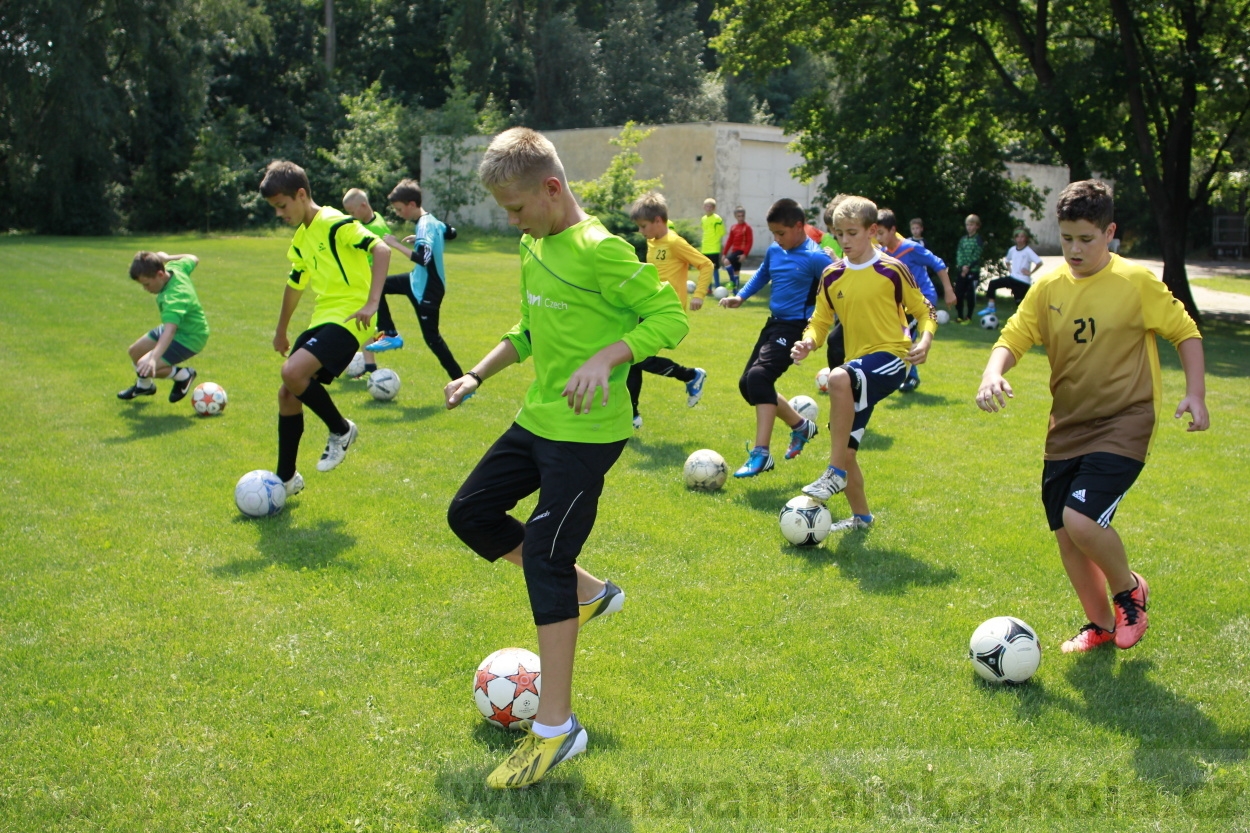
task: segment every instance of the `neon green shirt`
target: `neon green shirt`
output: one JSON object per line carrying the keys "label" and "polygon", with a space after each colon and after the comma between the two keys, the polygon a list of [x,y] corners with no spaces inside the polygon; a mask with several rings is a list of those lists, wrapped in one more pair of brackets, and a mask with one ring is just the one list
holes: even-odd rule
{"label": "neon green shirt", "polygon": [[630,364],[616,366],[609,379],[610,396],[606,408],[602,403],[602,392],[595,392],[589,414],[574,413],[562,393],[571,375],[599,350],[622,339],[630,347],[635,363],[664,349],[676,347],[689,330],[688,319],[672,286],[661,282],[653,265],[639,263],[631,245],[608,231],[597,218],[591,217],[559,233],[540,239],[521,236],[520,322],[503,337],[512,343],[522,361],[533,355],[535,378],[516,417],[517,424],[546,439],[572,442],[609,443],[632,437],[632,411],[625,383]]}
{"label": "neon green shirt", "polygon": [[182,259],[168,262],[164,269],[169,276],[166,286],[155,296],[162,322],[176,325],[177,329],[174,336],[176,342],[197,353],[202,351],[208,339],[209,329],[206,318],[190,276],[197,264],[192,259]]}
{"label": "neon green shirt", "polygon": [[702,215],[701,221],[703,235],[701,241],[700,252],[706,255],[714,254],[718,257],[712,259],[718,263],[721,250],[721,242],[726,232],[723,219],[716,213]]}
{"label": "neon green shirt", "polygon": [[[386,235],[391,233],[389,226],[381,216],[375,212],[371,220],[367,223],[361,223],[364,227],[376,235],[380,241]],[[372,266],[372,255],[370,252],[369,259],[370,266]]]}
{"label": "neon green shirt", "polygon": [[[289,287],[302,291],[311,286],[318,298],[308,327],[312,328],[327,323],[343,324],[346,319],[360,309],[368,300],[372,278],[370,253],[380,239],[352,218],[332,208],[322,206],[309,226],[301,225],[296,231],[287,255],[293,266],[288,282]],[[348,326],[362,344],[371,332]]]}

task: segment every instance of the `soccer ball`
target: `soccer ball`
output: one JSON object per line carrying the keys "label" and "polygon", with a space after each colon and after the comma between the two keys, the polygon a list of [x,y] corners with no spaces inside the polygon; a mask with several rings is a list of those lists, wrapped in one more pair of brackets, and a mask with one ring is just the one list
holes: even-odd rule
{"label": "soccer ball", "polygon": [[367,385],[368,391],[376,400],[387,401],[394,399],[400,388],[400,380],[398,374],[390,369],[381,369],[371,373]]}
{"label": "soccer ball", "polygon": [[693,280],[687,280],[687,287],[688,293],[692,293],[696,290],[697,286],[696,282]]}
{"label": "soccer ball", "polygon": [[497,727],[518,730],[528,729],[538,709],[541,690],[540,658],[526,649],[512,647],[499,650],[491,654],[479,665],[474,677],[473,696],[479,710],[486,720]]}
{"label": "soccer ball", "polygon": [[997,329],[999,322],[997,317],[994,313],[990,313],[981,317],[980,322],[981,327],[988,330],[993,330]]}
{"label": "soccer ball", "polygon": [[780,513],[779,524],[783,537],[791,543],[800,546],[810,546],[820,544],[829,533],[833,520],[828,509],[821,503],[810,497],[804,495],[790,499]]}
{"label": "soccer ball", "polygon": [[215,383],[205,382],[195,388],[192,395],[192,403],[195,411],[201,415],[216,415],[225,410],[227,403],[227,395],[225,389]]}
{"label": "soccer ball", "polygon": [[282,481],[272,471],[256,470],[243,475],[238,482],[235,489],[235,501],[238,508],[245,515],[258,518],[275,515],[285,506],[286,491]]}
{"label": "soccer ball", "polygon": [[788,402],[799,414],[805,418],[816,422],[819,418],[819,407],[815,400],[805,395],[797,395]]}
{"label": "soccer ball", "polygon": [[936,313],[936,320],[939,325],[944,325],[949,323],[950,318],[949,313],[945,310],[938,310]]}
{"label": "soccer ball", "polygon": [[825,367],[818,371],[816,375],[816,385],[821,393],[828,393],[828,382],[831,371],[831,368]]}
{"label": "soccer ball", "polygon": [[1040,664],[1041,650],[1037,635],[1030,626],[1018,618],[1007,616],[1000,616],[985,621],[974,632],[970,640],[969,657],[977,674],[991,683],[1012,684],[1024,683],[1034,674]]}
{"label": "soccer ball", "polygon": [[726,464],[722,456],[713,450],[707,449],[694,451],[687,459],[684,466],[684,475],[686,486],[692,490],[709,492],[719,490],[725,482],[728,472]]}
{"label": "soccer ball", "polygon": [[347,366],[344,373],[350,378],[357,378],[365,372],[365,358],[362,352],[357,352]]}
{"label": "soccer ball", "polygon": [[723,286],[718,286],[713,291],[713,295],[715,299],[720,300],[728,297],[728,289]]}

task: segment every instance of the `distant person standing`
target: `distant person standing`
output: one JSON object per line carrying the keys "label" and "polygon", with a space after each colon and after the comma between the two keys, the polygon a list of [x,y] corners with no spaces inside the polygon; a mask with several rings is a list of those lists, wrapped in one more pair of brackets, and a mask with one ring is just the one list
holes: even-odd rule
{"label": "distant person standing", "polygon": [[955,283],[956,307],[956,322],[966,322],[971,320],[976,302],[976,294],[979,283],[985,241],[979,233],[981,222],[977,215],[971,214],[966,217],[965,224],[966,235],[960,239],[956,254],[956,279]]}
{"label": "distant person standing", "polygon": [[722,251],[721,263],[725,266],[730,279],[732,290],[736,295],[739,285],[739,274],[743,258],[749,256],[753,246],[753,232],[751,226],[745,222],[745,209],[741,206],[737,206],[734,211],[735,224],[731,226]]}
{"label": "distant person standing", "polygon": [[708,197],[703,204],[704,215],[701,219],[702,231],[702,239],[699,251],[713,264],[713,288],[720,287],[720,274],[721,250],[726,231],[725,225],[721,216],[716,212],[717,206],[716,200]]}

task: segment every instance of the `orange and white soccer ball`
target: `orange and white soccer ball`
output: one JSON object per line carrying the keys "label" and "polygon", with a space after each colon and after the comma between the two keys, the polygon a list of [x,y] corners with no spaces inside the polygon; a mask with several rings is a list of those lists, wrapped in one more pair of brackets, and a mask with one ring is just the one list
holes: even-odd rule
{"label": "orange and white soccer ball", "polygon": [[223,387],[211,382],[204,382],[195,388],[192,395],[192,404],[197,413],[204,416],[218,415],[225,410],[227,403],[227,394]]}
{"label": "orange and white soccer ball", "polygon": [[473,694],[476,705],[486,720],[497,727],[518,730],[529,729],[538,710],[541,688],[541,672],[539,656],[525,649],[512,647],[499,650],[491,654],[479,665],[474,678]]}
{"label": "orange and white soccer ball", "polygon": [[822,393],[828,393],[828,382],[831,371],[827,366],[817,372],[816,377],[816,383],[818,390]]}

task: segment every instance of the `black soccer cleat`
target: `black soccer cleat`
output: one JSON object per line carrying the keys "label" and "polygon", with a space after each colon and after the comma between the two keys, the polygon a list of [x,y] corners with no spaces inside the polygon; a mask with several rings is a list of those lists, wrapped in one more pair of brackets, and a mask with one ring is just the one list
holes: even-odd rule
{"label": "black soccer cleat", "polygon": [[175,403],[183,399],[192,388],[194,384],[197,374],[196,369],[188,367],[189,375],[187,379],[181,382],[174,380],[172,389],[169,396],[169,402]]}
{"label": "black soccer cleat", "polygon": [[146,387],[140,387],[137,383],[116,394],[118,398],[124,400],[130,400],[140,396],[150,396],[156,394],[156,388],[155,383]]}

